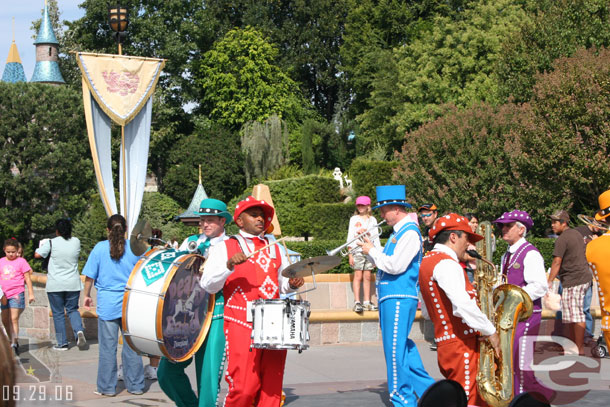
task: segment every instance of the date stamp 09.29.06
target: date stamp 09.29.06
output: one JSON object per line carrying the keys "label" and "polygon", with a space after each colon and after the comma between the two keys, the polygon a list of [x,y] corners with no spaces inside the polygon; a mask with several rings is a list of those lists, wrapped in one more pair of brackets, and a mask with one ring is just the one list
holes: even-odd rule
{"label": "date stamp 09.29.06", "polygon": [[40,384],[36,385],[30,384],[32,385],[17,385],[11,386],[7,385],[3,385],[1,395],[2,401],[7,401],[11,400],[18,401],[39,401],[43,402],[56,401],[73,401],[73,389],[71,385],[64,385],[50,384],[46,385]]}

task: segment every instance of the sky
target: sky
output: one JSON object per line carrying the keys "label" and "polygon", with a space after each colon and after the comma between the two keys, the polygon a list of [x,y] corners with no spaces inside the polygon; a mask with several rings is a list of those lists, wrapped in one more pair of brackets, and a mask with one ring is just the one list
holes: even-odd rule
{"label": "sky", "polygon": [[[33,21],[42,17],[42,11],[44,7],[44,0],[0,0],[0,78],[4,69],[12,40],[12,18],[15,17],[15,40],[24,69],[27,80],[30,81],[35,65],[35,46],[33,45],[35,33],[30,30],[31,25]],[[84,10],[77,7],[79,3],[83,3],[83,0],[58,0],[58,5],[60,12],[60,21],[66,20],[71,21],[81,18],[84,14]]]}

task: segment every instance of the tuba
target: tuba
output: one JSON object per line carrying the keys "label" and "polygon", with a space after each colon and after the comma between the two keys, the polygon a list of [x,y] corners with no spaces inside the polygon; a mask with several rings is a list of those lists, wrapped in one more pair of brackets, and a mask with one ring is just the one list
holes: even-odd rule
{"label": "tuba", "polygon": [[490,222],[481,222],[477,233],[483,235],[484,239],[477,243],[477,250],[484,260],[477,260],[477,269],[475,275],[475,282],[481,309],[494,325],[500,338],[500,359],[496,358],[494,350],[489,341],[481,341],[480,346],[479,371],[477,375],[478,390],[481,396],[491,407],[507,407],[513,398],[513,343],[517,323],[530,317],[533,310],[533,303],[528,294],[520,287],[510,284],[503,284],[494,289],[499,279],[492,261],[492,226]]}

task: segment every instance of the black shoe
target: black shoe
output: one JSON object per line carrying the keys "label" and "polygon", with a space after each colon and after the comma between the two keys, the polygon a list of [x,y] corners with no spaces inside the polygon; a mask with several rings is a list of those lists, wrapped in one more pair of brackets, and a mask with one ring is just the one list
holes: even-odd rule
{"label": "black shoe", "polygon": [[19,356],[19,344],[17,343],[13,343],[11,346],[16,356]]}
{"label": "black shoe", "polygon": [[435,343],[431,344],[430,345],[430,350],[433,351],[437,351],[437,344]]}

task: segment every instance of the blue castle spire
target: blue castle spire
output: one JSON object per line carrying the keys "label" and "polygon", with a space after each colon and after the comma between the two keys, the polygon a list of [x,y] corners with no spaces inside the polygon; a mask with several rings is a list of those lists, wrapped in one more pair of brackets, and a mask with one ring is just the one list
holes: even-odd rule
{"label": "blue castle spire", "polygon": [[50,17],[48,11],[48,7],[45,0],[45,5],[42,19],[39,31],[36,39],[34,43],[36,47],[36,63],[32,77],[30,82],[36,82],[60,84],[64,84],[65,82],[62,76],[57,62],[58,58],[58,42],[54,33]]}
{"label": "blue castle spire", "polygon": [[2,77],[2,81],[5,82],[15,83],[18,82],[27,82],[24,70],[18,51],[15,41],[13,39],[9,52],[4,71]]}

